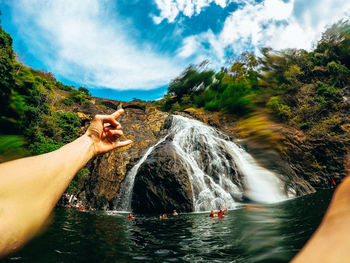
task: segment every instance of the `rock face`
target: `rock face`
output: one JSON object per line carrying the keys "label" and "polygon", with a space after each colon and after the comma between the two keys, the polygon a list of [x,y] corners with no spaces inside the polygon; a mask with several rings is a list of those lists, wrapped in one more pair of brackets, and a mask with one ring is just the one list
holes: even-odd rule
{"label": "rock face", "polygon": [[140,213],[150,213],[171,211],[175,209],[181,212],[189,212],[193,211],[193,205],[191,184],[185,168],[181,165],[184,163],[181,156],[177,154],[171,141],[172,140],[166,140],[157,146],[140,167],[136,176],[132,198],[131,206],[134,211]]}
{"label": "rock face", "polygon": [[[121,123],[125,136],[121,140],[131,139],[134,143],[126,148],[117,149],[107,153],[97,156],[90,161],[86,168],[90,170],[90,175],[85,181],[82,188],[78,194],[79,199],[83,200],[85,205],[100,209],[113,209],[113,200],[118,198],[118,190],[127,172],[143,155],[148,148],[156,143],[162,135],[161,132],[164,122],[168,114],[155,109],[153,105],[149,105],[145,103],[129,102],[122,102],[96,98],[95,105],[104,105],[104,107],[97,107],[91,103],[87,104],[82,108],[78,110],[91,118],[96,114],[109,114],[122,107],[125,109],[125,113],[117,120]],[[81,131],[86,129],[90,122],[86,122],[86,126]]]}
{"label": "rock face", "polygon": [[[230,115],[215,113],[209,113],[195,109],[191,109],[176,114],[197,119],[226,133],[231,139],[240,144],[264,167],[280,174],[280,178],[285,184],[288,189],[294,189],[296,195],[302,195],[313,192],[319,189],[332,187],[333,180],[338,184],[345,178],[344,161],[345,157],[350,148],[349,131],[338,137],[311,138],[305,135],[302,131],[271,122],[264,123],[259,119],[251,121],[254,125],[250,126]],[[84,126],[81,131],[83,134],[94,114],[109,114],[121,107],[125,108],[125,113],[119,120],[123,127],[125,139],[131,139],[134,143],[126,149],[119,149],[97,156],[89,162],[86,168],[90,170],[90,175],[83,183],[78,196],[86,205],[100,209],[114,209],[115,200],[119,198],[119,188],[127,173],[145,153],[149,147],[154,145],[166,134],[171,122],[168,114],[157,110],[152,104],[133,102],[122,102],[95,98],[95,105],[90,103],[73,110],[77,112]],[[193,211],[192,191],[190,182],[182,163],[182,157],[176,154],[170,138],[157,146],[140,167],[136,176],[131,206],[134,211],[142,213],[168,212],[174,209],[181,211]]]}

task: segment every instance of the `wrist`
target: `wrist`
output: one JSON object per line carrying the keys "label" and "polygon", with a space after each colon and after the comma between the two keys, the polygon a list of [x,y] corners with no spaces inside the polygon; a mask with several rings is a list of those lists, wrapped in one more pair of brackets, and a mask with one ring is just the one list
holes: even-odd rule
{"label": "wrist", "polygon": [[92,137],[86,134],[85,134],[80,138],[86,143],[87,149],[87,153],[89,157],[90,158],[95,157],[93,156],[97,155],[95,144],[95,143]]}

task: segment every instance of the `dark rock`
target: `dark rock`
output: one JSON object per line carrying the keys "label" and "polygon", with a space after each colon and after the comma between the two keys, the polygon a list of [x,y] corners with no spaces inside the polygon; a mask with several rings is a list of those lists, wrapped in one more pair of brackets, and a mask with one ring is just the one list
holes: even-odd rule
{"label": "dark rock", "polygon": [[183,164],[183,160],[181,156],[177,154],[171,141],[167,140],[157,146],[140,167],[136,176],[131,204],[133,211],[140,213],[150,213],[159,212],[157,213],[169,212],[175,209],[181,212],[189,212],[193,211],[192,191],[190,181],[186,170]]}
{"label": "dark rock", "polygon": [[[162,136],[161,132],[163,128],[164,122],[168,114],[155,109],[154,106],[144,104],[140,107],[143,103],[123,102],[123,107],[125,107],[125,112],[118,120],[121,124],[125,135],[121,140],[131,139],[134,143],[130,146],[114,150],[110,152],[97,156],[90,161],[86,168],[89,169],[91,176],[86,179],[78,194],[79,198],[90,206],[99,209],[113,209],[113,203],[115,199],[119,198],[119,188],[127,173],[136,163],[140,159],[150,146],[154,145]],[[92,119],[95,114],[110,114],[114,112],[115,108],[112,104],[116,106],[121,104],[121,102],[95,98],[98,103],[111,106],[105,109],[100,108],[90,103],[78,110]],[[88,124],[82,129],[82,133],[86,131]]]}

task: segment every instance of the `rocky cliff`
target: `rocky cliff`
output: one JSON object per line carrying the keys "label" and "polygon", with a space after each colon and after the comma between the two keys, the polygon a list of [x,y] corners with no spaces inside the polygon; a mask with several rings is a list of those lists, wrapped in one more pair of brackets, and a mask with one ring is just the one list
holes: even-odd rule
{"label": "rocky cliff", "polygon": [[[311,138],[301,131],[275,123],[269,119],[268,114],[257,114],[243,120],[235,118],[231,115],[215,113],[209,113],[195,109],[190,109],[175,113],[191,118],[197,119],[224,132],[243,147],[256,158],[261,165],[280,174],[282,179],[289,189],[294,189],[296,195],[302,195],[313,192],[319,189],[332,187],[332,178],[338,185],[345,176],[344,165],[344,159],[350,148],[349,134],[345,133],[340,137]],[[88,163],[87,167],[90,171],[90,177],[84,181],[78,195],[87,205],[101,209],[114,209],[116,200],[120,197],[119,188],[127,173],[145,153],[148,148],[152,146],[167,134],[168,125],[165,121],[169,115],[156,109],[153,104],[130,102],[122,102],[100,99],[96,99],[95,104],[87,104],[77,110],[83,124],[88,125],[90,119],[97,113],[110,113],[122,106],[125,110],[125,114],[119,120],[122,124],[125,137],[134,141],[133,145],[126,149],[119,149],[96,157]],[[151,211],[169,211],[176,209],[183,211],[189,211],[193,210],[191,187],[185,170],[181,165],[181,158],[173,149],[169,139],[157,146],[140,167],[135,182],[131,207],[136,211],[144,213]],[[95,105],[103,105],[104,110]]]}
{"label": "rocky cliff", "polygon": [[156,143],[161,135],[161,129],[168,114],[157,110],[153,105],[145,103],[129,102],[124,102],[100,99],[96,99],[91,103],[85,104],[85,106],[75,109],[85,125],[82,129],[83,133],[93,116],[97,114],[109,114],[122,107],[125,109],[125,112],[118,120],[122,125],[125,136],[121,139],[132,139],[134,143],[126,148],[117,149],[105,154],[102,154],[94,158],[86,165],[90,172],[90,176],[81,183],[82,187],[78,193],[78,197],[83,200],[86,205],[100,209],[113,209],[113,202],[118,196],[118,189],[127,172],[143,155],[148,148]]}

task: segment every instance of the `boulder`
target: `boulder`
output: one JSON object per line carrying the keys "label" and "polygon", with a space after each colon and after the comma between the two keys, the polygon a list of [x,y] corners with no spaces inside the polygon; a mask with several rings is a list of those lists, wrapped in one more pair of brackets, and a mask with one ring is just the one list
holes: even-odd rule
{"label": "boulder", "polygon": [[131,205],[134,212],[141,213],[159,213],[170,212],[175,209],[181,212],[193,212],[193,207],[192,190],[190,180],[184,164],[183,158],[178,154],[176,152],[170,138],[157,146],[140,167],[136,176],[134,186]]}

